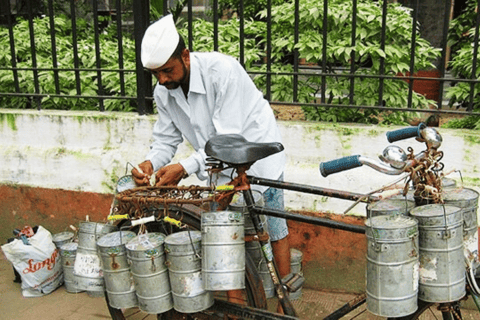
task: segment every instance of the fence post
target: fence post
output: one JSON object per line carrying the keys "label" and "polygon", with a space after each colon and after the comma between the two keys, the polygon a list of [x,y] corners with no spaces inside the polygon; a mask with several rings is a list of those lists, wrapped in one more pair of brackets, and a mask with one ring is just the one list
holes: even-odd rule
{"label": "fence post", "polygon": [[152,93],[152,79],[150,74],[144,70],[141,60],[141,44],[143,36],[149,24],[149,11],[150,5],[149,0],[133,0],[134,33],[135,41],[136,65],[137,91],[137,112],[142,115],[148,113],[153,113],[153,105],[152,100],[146,98]]}

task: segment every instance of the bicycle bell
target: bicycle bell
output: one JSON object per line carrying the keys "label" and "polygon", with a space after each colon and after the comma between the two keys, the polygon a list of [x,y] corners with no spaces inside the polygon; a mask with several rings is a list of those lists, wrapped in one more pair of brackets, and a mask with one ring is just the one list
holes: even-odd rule
{"label": "bicycle bell", "polygon": [[428,148],[438,149],[441,145],[442,141],[443,141],[441,136],[436,129],[431,127],[427,127],[422,130],[421,134],[423,139],[427,145]]}
{"label": "bicycle bell", "polygon": [[406,164],[407,159],[407,155],[403,149],[397,146],[394,145],[386,147],[381,155],[379,155],[380,160],[388,164],[392,167],[398,169],[402,169]]}

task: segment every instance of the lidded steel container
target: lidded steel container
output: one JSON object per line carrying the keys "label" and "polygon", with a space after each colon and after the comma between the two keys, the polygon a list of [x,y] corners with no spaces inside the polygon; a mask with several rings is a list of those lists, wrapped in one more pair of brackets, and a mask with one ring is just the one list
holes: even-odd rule
{"label": "lidded steel container", "polygon": [[416,311],[417,307],[419,266],[418,237],[419,232],[416,219],[399,214],[396,215],[380,215],[366,220],[367,250],[367,270],[366,279],[367,309],[374,314],[385,317],[400,317],[408,315]]}
{"label": "lidded steel container", "polygon": [[86,221],[84,222],[80,222],[78,234],[78,246],[74,269],[74,275],[78,289],[86,291],[90,295],[96,297],[104,295],[105,289],[105,284],[104,280],[101,260],[98,254],[96,244],[97,240],[109,233],[118,230],[116,226],[106,223],[92,222]]}
{"label": "lidded steel container", "polygon": [[478,200],[479,196],[478,192],[472,189],[464,188],[458,188],[454,189],[450,189],[444,190],[443,194],[442,194],[445,204],[452,205],[461,208],[463,213],[464,226],[463,235],[465,249],[472,255],[471,259],[478,259],[478,220],[477,216]]}
{"label": "lidded steel container", "polygon": [[418,220],[419,228],[419,244],[420,258],[419,281],[419,299],[428,302],[433,302],[437,303],[457,301],[463,297],[466,293],[465,288],[466,284],[463,248],[463,217],[462,210],[455,206],[439,204],[430,204],[428,205],[420,206],[413,209],[410,214]]}
{"label": "lidded steel container", "polygon": [[167,236],[165,240],[166,263],[168,270],[174,305],[174,309],[179,312],[188,313],[200,312],[212,306],[214,301],[212,292],[204,290],[201,268],[202,267],[201,256],[201,238],[202,236],[200,231],[182,231]]}
{"label": "lidded steel container", "polygon": [[60,246],[60,253],[64,275],[64,282],[66,291],[70,293],[77,293],[82,291],[77,288],[77,284],[73,272],[78,243],[73,242],[69,242]]}
{"label": "lidded steel container", "polygon": [[242,212],[224,211],[216,211],[210,212],[202,213],[201,220],[201,226],[202,236],[201,240],[202,250],[202,270],[204,289],[212,291],[216,291],[242,289],[245,287],[245,252],[244,229],[244,218]]}
{"label": "lidded steel container", "polygon": [[126,245],[128,258],[131,263],[131,271],[134,279],[139,308],[143,311],[148,313],[155,314],[163,313],[173,308],[173,301],[168,271],[165,262],[164,244],[166,236],[161,233],[149,233],[140,235],[134,238]]}
{"label": "lidded steel container", "polygon": [[138,305],[134,284],[130,271],[130,267],[127,258],[125,245],[137,235],[133,232],[129,231],[116,231],[103,236],[96,242],[103,266],[103,274],[106,290],[108,297],[109,303],[112,307],[120,309],[123,308],[131,308]]}

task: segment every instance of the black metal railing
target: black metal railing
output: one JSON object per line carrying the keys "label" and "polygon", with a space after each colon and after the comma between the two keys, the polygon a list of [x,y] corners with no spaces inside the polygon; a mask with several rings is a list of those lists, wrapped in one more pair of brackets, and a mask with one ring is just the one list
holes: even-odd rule
{"label": "black metal railing", "polygon": [[[46,99],[86,99],[100,111],[110,110],[105,101],[120,100],[141,114],[153,113],[152,76],[145,72],[140,61],[140,44],[145,30],[153,19],[149,0],[121,0],[101,1],[101,9],[97,0],[83,1],[69,0],[60,5],[55,0],[0,0],[0,22],[8,32],[9,48],[3,48],[10,56],[9,61],[4,60],[0,66],[0,77],[11,82],[9,89],[0,84],[0,100],[4,106],[7,99],[22,98],[29,102],[21,107],[43,109]],[[264,16],[260,19],[265,27],[263,40],[257,44],[265,50],[264,68],[246,68],[253,77],[264,77],[264,85],[260,88],[273,105],[300,106],[388,111],[416,112],[420,110],[412,106],[415,80],[430,81],[439,83],[439,91],[435,98],[437,108],[426,108],[421,112],[480,115],[475,109],[475,98],[474,88],[479,82],[476,75],[480,16],[480,10],[477,10],[474,32],[472,69],[471,75],[460,79],[449,76],[447,67],[449,47],[447,41],[452,4],[451,0],[442,2],[443,22],[439,44],[441,55],[437,61],[438,77],[424,78],[415,75],[416,67],[415,55],[417,50],[419,14],[426,0],[403,1],[405,5],[411,8],[410,62],[406,73],[394,74],[386,68],[384,56],[378,58],[379,70],[378,74],[359,72],[360,53],[355,50],[351,50],[349,63],[340,68],[327,59],[327,48],[331,45],[327,26],[330,22],[328,13],[331,8],[330,1],[319,1],[320,18],[323,26],[321,33],[321,57],[314,66],[300,66],[299,39],[302,4],[301,0],[293,0],[292,8],[294,12],[293,35],[293,50],[289,61],[281,62],[292,66],[292,71],[274,71],[275,59],[272,55],[272,32],[275,21],[272,11],[272,0],[268,0]],[[56,25],[55,17],[65,13],[69,16],[71,44],[72,65],[64,65],[59,62],[59,40],[56,33],[63,27]],[[469,84],[471,92],[463,110],[445,107],[444,99],[445,95],[444,88],[452,82]],[[408,80],[408,97],[405,107],[390,106],[384,97],[386,81],[399,79]],[[39,16],[48,19],[51,56],[49,65],[38,61],[38,43],[34,27]],[[245,41],[247,37],[245,29],[246,24],[244,0],[239,0],[237,7],[233,9],[239,22],[238,27],[239,42],[231,45],[239,45],[238,58],[242,65],[246,65]],[[379,82],[374,103],[359,104],[354,100],[361,79],[374,79]],[[105,53],[113,48],[102,48],[102,35],[105,25],[114,26],[118,58],[115,65],[105,63]],[[213,25],[213,50],[219,50],[219,31],[223,13],[219,9],[219,0],[211,0],[207,9],[209,18]],[[191,50],[195,47],[194,30],[195,20],[192,0],[184,0],[185,8],[182,16],[188,37],[188,45]],[[291,77],[291,100],[272,100],[272,89],[278,76]],[[79,18],[88,18],[93,26],[91,38],[92,46],[88,59],[79,51],[84,39],[79,35],[84,32],[78,24]],[[336,103],[329,99],[329,82],[332,78],[347,79],[347,87],[343,94],[346,98]],[[386,51],[386,34],[388,27],[389,1],[380,2],[382,11],[379,34],[379,51]],[[311,77],[318,79],[318,92],[314,101],[306,101],[299,98],[302,84]],[[350,47],[355,47],[359,37],[357,26],[359,0],[351,0]],[[14,30],[22,16],[28,23],[28,39],[17,39]],[[17,48],[18,41],[30,42],[29,65],[19,63],[26,58],[19,56]],[[62,87],[64,74],[74,74],[74,87],[67,90]],[[135,43],[135,57],[126,57],[125,42],[128,38]],[[114,90],[107,87],[108,80],[111,73],[118,77],[119,87]],[[81,80],[86,77],[94,79],[95,88],[86,90]],[[46,76],[51,77],[52,86],[47,91],[41,84],[41,79]],[[169,1],[164,0],[160,12],[169,11]],[[33,84],[25,90],[25,78],[31,79]],[[84,59],[95,61],[87,66],[83,64]],[[84,3],[83,11],[79,9],[79,3]],[[127,90],[134,85],[136,90]]]}

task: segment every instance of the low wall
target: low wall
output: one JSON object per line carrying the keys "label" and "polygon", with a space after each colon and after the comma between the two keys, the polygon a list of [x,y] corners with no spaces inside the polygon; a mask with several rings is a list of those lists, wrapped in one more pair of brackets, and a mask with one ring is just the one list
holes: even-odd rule
{"label": "low wall", "polygon": [[[126,167],[128,162],[134,164],[143,161],[151,140],[151,131],[156,116],[140,116],[136,114],[113,113],[9,110],[0,109],[0,211],[2,222],[0,233],[1,242],[12,235],[12,230],[27,225],[42,225],[53,232],[63,231],[70,225],[76,225],[88,215],[92,221],[102,221],[109,212],[116,180],[130,171]],[[371,192],[393,181],[398,177],[385,175],[365,166],[323,178],[318,171],[318,163],[345,156],[358,154],[375,159],[388,144],[384,133],[397,128],[362,125],[352,125],[281,121],[279,124],[287,157],[285,181],[361,193]],[[310,285],[316,288],[352,291],[361,291],[364,286],[365,249],[366,241],[364,236],[290,221],[291,239],[292,245],[304,252],[304,268]],[[460,170],[464,186],[479,190],[480,178],[478,159],[480,155],[480,133],[475,131],[440,129],[443,139],[445,171]],[[351,207],[352,202],[320,196],[312,196],[286,191],[286,206],[293,211],[303,211],[307,214],[320,215],[331,213],[342,213]],[[365,205],[357,205],[344,216],[334,216],[335,219],[362,224],[365,213]],[[423,150],[423,145],[413,140],[395,143],[406,150],[409,145],[417,153]],[[183,143],[179,147],[175,161],[188,156],[192,150],[188,143]],[[190,177],[181,184],[203,184],[194,177]],[[460,183],[460,174],[456,172],[450,175]]]}

